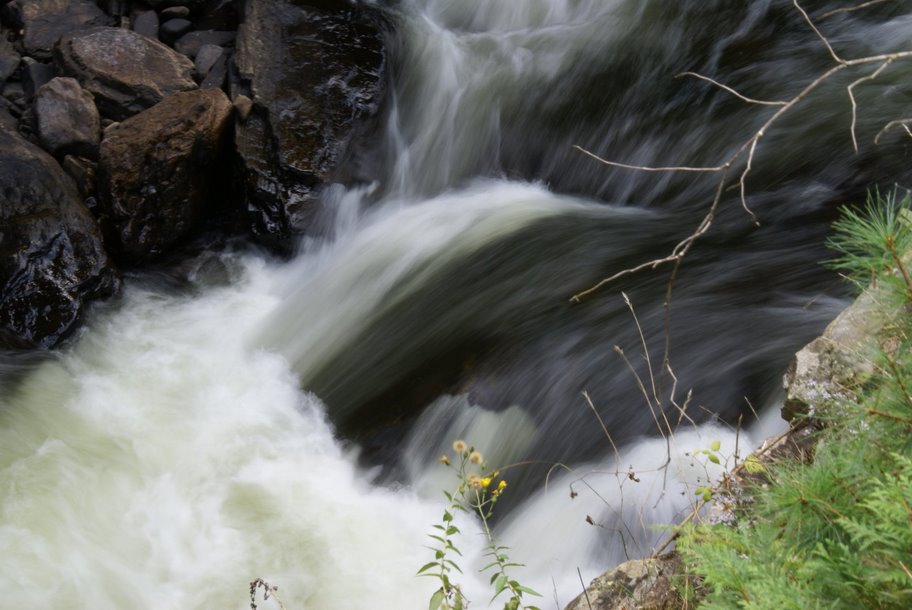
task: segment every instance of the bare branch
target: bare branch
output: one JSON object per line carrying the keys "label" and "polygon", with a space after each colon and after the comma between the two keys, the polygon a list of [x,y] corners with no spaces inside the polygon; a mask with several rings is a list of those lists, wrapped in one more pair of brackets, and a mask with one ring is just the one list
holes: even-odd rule
{"label": "bare branch", "polygon": [[755,227],[759,227],[760,223],[756,216],[749,208],[746,201],[746,178],[752,167],[753,160],[757,144],[760,138],[763,134],[762,129],[753,140],[750,148],[745,169],[743,171],[740,177],[740,196],[742,207],[751,218]]}
{"label": "bare branch", "polygon": [[825,19],[837,14],[852,12],[885,2],[891,1],[893,0],[870,0],[859,5],[832,10],[819,16],[819,19]]}
{"label": "bare branch", "polygon": [[574,148],[606,165],[627,169],[650,172],[689,172],[710,173],[720,171],[723,167],[693,167],[673,166],[661,167],[633,165],[615,162],[604,159],[585,149],[577,145],[573,145]]}
{"label": "bare branch", "polygon": [[615,454],[616,462],[620,464],[620,454],[618,449],[605,424],[594,405],[587,391],[583,391],[582,395],[598,420],[606,437],[611,445]]}
{"label": "bare branch", "polygon": [[892,63],[893,59],[887,59],[872,73],[867,76],[858,79],[851,83],[847,88],[848,93],[852,107],[852,118],[850,130],[854,150],[857,155],[859,151],[856,135],[857,113],[857,105],[854,93],[854,87],[864,82],[874,80],[878,76]]}
{"label": "bare branch", "polygon": [[[855,132],[857,105],[854,95],[854,86],[874,79],[895,60],[912,58],[912,51],[895,52],[845,60],[837,54],[828,40],[819,30],[797,0],[793,0],[794,5],[817,35],[826,45],[837,64],[815,78],[793,97],[784,102],[766,102],[747,97],[709,77],[691,72],[682,72],[678,76],[691,76],[712,83],[749,103],[779,107],[752,135],[741,144],[727,160],[715,166],[650,166],[636,165],[607,160],[577,145],[573,148],[606,165],[626,169],[649,172],[720,173],[719,184],[709,210],[694,232],[677,244],[670,254],[620,271],[571,297],[571,301],[578,301],[606,285],[627,275],[669,264],[674,265],[665,306],[670,302],[671,286],[683,259],[694,243],[708,231],[713,221],[724,190],[727,173],[742,157],[746,157],[745,166],[740,175],[739,182],[741,207],[747,212],[755,226],[759,226],[758,218],[747,205],[747,191],[746,180],[752,168],[758,143],[768,129],[787,112],[804,100],[821,85],[836,74],[848,68],[872,64],[881,64],[874,72],[853,82],[847,89],[852,105],[852,121],[851,132],[854,148],[858,150]],[[900,124],[912,138],[912,118],[889,122],[875,138],[875,143],[890,129]]]}
{"label": "bare branch", "polygon": [[831,55],[836,62],[843,65],[845,62],[835,51],[827,38],[821,33],[808,14],[801,6],[797,0],[793,0],[793,4],[801,13],[809,25],[817,35],[821,41],[825,44]]}
{"label": "bare branch", "polygon": [[785,101],[767,101],[759,100],[745,96],[733,89],[709,77],[693,72],[687,71],[675,75],[676,79],[683,76],[689,76],[706,81],[728,92],[746,102],[752,104],[772,106],[782,106],[788,103]]}
{"label": "bare branch", "polygon": [[909,135],[912,136],[912,132],[909,128],[909,124],[912,123],[912,118],[905,118],[891,121],[885,125],[875,137],[874,142],[875,144],[879,144],[880,138],[892,128],[898,125],[903,126]]}

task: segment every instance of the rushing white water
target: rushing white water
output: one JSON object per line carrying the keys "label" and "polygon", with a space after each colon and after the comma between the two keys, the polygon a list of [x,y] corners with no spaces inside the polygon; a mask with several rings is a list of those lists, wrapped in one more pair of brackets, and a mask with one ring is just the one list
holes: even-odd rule
{"label": "rushing white water", "polygon": [[284,361],[275,355],[247,349],[243,340],[270,307],[262,261],[251,260],[233,286],[209,291],[203,296],[163,296],[153,289],[131,288],[118,312],[98,318],[75,349],[29,375],[4,402],[0,411],[0,543],[2,607],[69,608],[247,608],[247,583],[257,576],[275,583],[291,608],[414,608],[426,599],[430,584],[411,577],[422,560],[424,526],[439,517],[438,506],[408,493],[371,488],[336,443],[317,399],[302,393]]}

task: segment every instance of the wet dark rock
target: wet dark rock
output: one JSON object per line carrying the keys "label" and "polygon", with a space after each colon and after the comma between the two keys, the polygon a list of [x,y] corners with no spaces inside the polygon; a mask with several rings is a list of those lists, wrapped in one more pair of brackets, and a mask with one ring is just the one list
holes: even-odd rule
{"label": "wet dark rock", "polygon": [[14,74],[20,63],[20,56],[15,50],[12,44],[8,39],[5,32],[0,31],[0,87],[8,78]]}
{"label": "wet dark rock", "polygon": [[72,177],[83,198],[93,197],[95,193],[95,184],[97,168],[97,163],[93,160],[78,156],[68,155],[63,158],[62,166],[67,173]]}
{"label": "wet dark rock", "polygon": [[232,94],[245,93],[255,104],[247,119],[237,128],[237,148],[242,156],[247,199],[254,234],[266,243],[282,248],[291,236],[304,230],[313,216],[317,193],[322,184],[332,180],[344,151],[376,109],[382,92],[384,56],[381,31],[368,8],[339,2],[332,8],[305,7],[287,0],[272,0],[247,4],[243,22],[238,31],[236,63],[240,80]]}
{"label": "wet dark rock", "polygon": [[23,31],[22,41],[26,54],[40,60],[50,60],[52,48],[62,36],[73,33],[83,28],[114,25],[114,20],[99,9],[97,5],[89,0],[13,0],[4,7],[2,12],[4,19],[14,29]]}
{"label": "wet dark rock", "polygon": [[196,74],[199,79],[203,79],[210,71],[215,64],[225,53],[224,49],[220,46],[209,44],[205,44],[199,49],[194,62]]}
{"label": "wet dark rock", "polygon": [[90,300],[110,296],[119,288],[119,278],[105,251],[96,221],[82,202],[72,181],[50,155],[3,126],[0,121],[0,288],[0,325],[20,339],[46,347],[52,347],[74,329],[85,306]]}
{"label": "wet dark rock", "polygon": [[214,64],[206,76],[200,84],[200,88],[206,89],[211,88],[224,88],[227,82],[228,66],[228,58],[227,54],[223,54]]}
{"label": "wet dark rock", "polygon": [[193,27],[192,23],[186,19],[174,18],[164,22],[159,29],[159,37],[165,42],[172,43],[180,37],[190,31]]}
{"label": "wet dark rock", "polygon": [[233,108],[222,90],[208,89],[175,94],[151,108],[108,129],[102,142],[99,169],[99,212],[108,242],[116,255],[129,264],[150,260],[162,254],[171,246],[188,236],[199,226],[210,206],[210,192],[224,161]]}
{"label": "wet dark rock", "polygon": [[26,98],[25,91],[21,82],[10,81],[4,84],[2,91],[2,96],[13,105],[15,109],[14,114],[17,110],[20,114]]}
{"label": "wet dark rock", "polygon": [[12,106],[11,102],[0,96],[0,130],[16,131],[17,121],[10,113]]}
{"label": "wet dark rock", "polygon": [[57,76],[54,66],[36,61],[30,57],[24,57],[22,60],[22,70],[21,74],[24,91],[27,98],[31,99],[36,95],[39,88]]}
{"label": "wet dark rock", "polygon": [[181,19],[187,19],[190,15],[190,9],[185,6],[174,6],[165,8],[160,11],[160,15],[163,20],[168,19],[180,18]]}
{"label": "wet dark rock", "polygon": [[[79,80],[83,87],[94,95],[96,103],[102,115],[117,120],[122,120],[156,104],[167,96],[198,87],[192,77],[194,65],[188,59],[161,43],[130,30],[114,28],[96,28],[71,36],[64,37],[55,49],[55,58],[62,72]],[[143,70],[135,69],[140,64]]]}
{"label": "wet dark rock", "polygon": [[97,159],[101,128],[100,117],[91,94],[83,89],[75,79],[68,77],[58,77],[53,79],[39,89],[34,102],[38,136],[42,147],[53,155],[75,154]]}
{"label": "wet dark rock", "polygon": [[137,13],[133,22],[133,30],[137,33],[152,39],[158,40],[159,32],[159,18],[157,13],[152,10],[148,10]]}
{"label": "wet dark rock", "polygon": [[233,43],[237,34],[233,31],[203,30],[198,31],[191,31],[184,35],[174,43],[174,49],[192,59],[196,57],[197,54],[203,45],[210,44],[220,46],[225,46]]}

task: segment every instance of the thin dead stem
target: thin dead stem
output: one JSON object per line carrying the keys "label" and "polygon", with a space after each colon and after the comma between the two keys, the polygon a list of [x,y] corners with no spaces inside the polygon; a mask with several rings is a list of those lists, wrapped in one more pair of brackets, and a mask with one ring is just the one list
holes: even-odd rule
{"label": "thin dead stem", "polygon": [[909,126],[912,122],[912,118],[905,118],[892,121],[886,124],[874,138],[874,143],[879,144],[880,138],[892,128],[898,126],[902,126],[910,137],[912,137],[912,131]]}
{"label": "thin dead stem", "polygon": [[844,64],[845,62],[835,51],[828,39],[822,34],[806,11],[801,6],[797,0],[793,0],[793,4],[796,8],[803,16],[806,21],[821,41],[824,43],[832,57],[837,63]]}
{"label": "thin dead stem", "polygon": [[878,76],[892,63],[893,59],[888,59],[872,73],[853,82],[846,88],[849,96],[852,108],[852,117],[850,130],[854,150],[857,155],[859,151],[856,135],[857,113],[857,105],[854,93],[854,88],[858,85],[864,82],[873,80]]}
{"label": "thin dead stem", "polygon": [[689,71],[676,74],[675,78],[686,76],[692,77],[706,81],[728,92],[742,100],[748,103],[757,105],[778,106],[783,106],[787,104],[787,101],[769,101],[759,100],[745,96],[732,88],[704,75]]}
{"label": "thin dead stem", "polygon": [[824,19],[836,15],[836,14],[852,12],[863,9],[868,7],[886,2],[893,1],[891,0],[871,0],[855,6],[831,10],[819,16],[818,19]]}

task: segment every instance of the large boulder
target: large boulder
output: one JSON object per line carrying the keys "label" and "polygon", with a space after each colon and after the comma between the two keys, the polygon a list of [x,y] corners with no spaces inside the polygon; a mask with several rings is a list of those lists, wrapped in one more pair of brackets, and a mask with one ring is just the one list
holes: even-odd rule
{"label": "large boulder", "polygon": [[138,263],[155,258],[195,230],[206,215],[213,183],[225,177],[215,175],[227,158],[232,111],[232,104],[220,89],[206,89],[175,94],[149,109],[108,129],[101,146],[99,169],[99,213],[106,236],[113,253],[127,263]]}
{"label": "large boulder", "polygon": [[130,30],[118,28],[94,28],[62,38],[54,50],[55,59],[62,73],[76,78],[94,97],[99,110],[103,116],[116,120],[122,120],[154,105],[166,97],[178,92],[191,90],[197,87],[193,79],[194,66],[192,61],[159,42]]}
{"label": "large boulder", "polygon": [[73,330],[87,301],[112,295],[119,287],[119,278],[104,249],[100,231],[93,216],[83,204],[72,181],[50,155],[9,129],[9,121],[0,121],[0,328],[22,340],[45,347],[51,347]]}
{"label": "large boulder", "polygon": [[101,126],[100,117],[91,94],[81,88],[75,79],[67,77],[58,77],[53,79],[39,89],[35,98],[34,107],[39,141],[46,150],[55,155],[75,154],[91,158],[97,158]]}
{"label": "large boulder", "polygon": [[865,291],[848,307],[828,325],[823,334],[798,352],[790,365],[784,379],[786,394],[782,411],[784,419],[791,421],[796,418],[816,416],[821,409],[838,408],[840,403],[855,398],[854,392],[868,380],[873,372],[876,353],[880,347],[878,338],[890,321],[889,316],[879,304],[882,297],[877,286],[872,286]]}
{"label": "large boulder", "polygon": [[683,566],[677,555],[672,554],[656,558],[628,561],[594,579],[582,594],[570,603],[565,610],[624,610],[628,609],[649,610],[677,610],[683,606],[683,597],[677,587],[678,581],[682,578]]}
{"label": "large boulder", "polygon": [[237,127],[236,142],[243,162],[246,193],[254,234],[269,244],[282,245],[291,235],[303,231],[310,220],[320,185],[332,180],[345,150],[377,108],[382,93],[384,57],[381,30],[369,8],[352,3],[322,3],[286,0],[248,1],[236,42],[236,62],[240,81],[233,90],[233,97],[242,94],[253,100],[253,110]]}
{"label": "large boulder", "polygon": [[43,60],[49,60],[54,46],[63,35],[70,34],[84,28],[96,26],[109,26],[114,24],[114,20],[99,9],[97,5],[90,0],[12,0],[3,9],[4,18],[14,29],[22,31],[22,43],[27,55]]}

